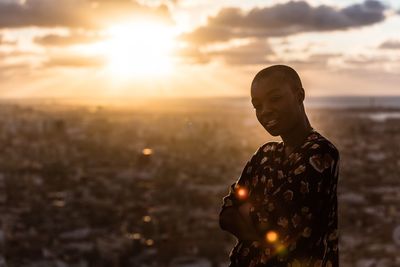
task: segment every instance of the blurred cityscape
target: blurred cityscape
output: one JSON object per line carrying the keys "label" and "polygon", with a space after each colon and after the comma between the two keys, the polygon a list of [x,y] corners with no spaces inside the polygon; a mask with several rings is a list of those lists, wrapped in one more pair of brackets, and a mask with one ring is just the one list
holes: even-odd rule
{"label": "blurred cityscape", "polygon": [[[59,267],[74,266],[78,267],[94,266],[215,267],[228,265],[228,255],[236,240],[218,227],[218,216],[223,196],[227,194],[229,185],[238,178],[246,162],[260,145],[273,139],[259,125],[247,100],[219,100],[198,102],[193,100],[160,105],[129,107],[50,104],[26,104],[1,102],[0,107],[0,247],[0,266]],[[356,108],[309,108],[308,113],[313,127],[333,142],[341,152],[340,184],[339,189],[340,257],[341,266],[372,267],[400,266],[400,146],[400,110],[375,106]]]}

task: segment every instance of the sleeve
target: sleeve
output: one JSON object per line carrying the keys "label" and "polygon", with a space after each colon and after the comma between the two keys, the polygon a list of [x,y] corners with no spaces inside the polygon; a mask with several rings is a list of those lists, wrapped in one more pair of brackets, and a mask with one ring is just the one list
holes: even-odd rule
{"label": "sleeve", "polygon": [[251,185],[250,181],[253,176],[255,170],[255,166],[260,155],[265,145],[263,145],[253,154],[251,158],[246,164],[240,176],[237,181],[230,185],[229,192],[223,199],[223,203],[221,209],[221,213],[225,209],[232,206],[237,207],[246,202],[250,193],[251,189],[250,187]]}
{"label": "sleeve", "polygon": [[318,266],[329,266],[329,264],[336,266],[338,259],[338,243],[337,220],[337,186],[339,166],[339,154],[336,148],[330,145],[322,145],[317,149],[313,150],[308,157],[308,162],[306,166],[306,178],[299,181],[298,195],[300,195],[294,211],[291,215],[292,239],[291,245],[295,245],[300,256],[308,256],[310,261]]}

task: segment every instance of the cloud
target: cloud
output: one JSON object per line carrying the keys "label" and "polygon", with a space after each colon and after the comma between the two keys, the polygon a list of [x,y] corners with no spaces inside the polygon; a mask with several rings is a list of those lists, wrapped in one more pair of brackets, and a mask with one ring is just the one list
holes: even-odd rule
{"label": "cloud", "polygon": [[381,49],[400,49],[400,41],[393,40],[389,40],[384,42],[378,47]]}
{"label": "cloud", "polygon": [[18,42],[15,41],[5,40],[3,36],[1,34],[0,36],[0,45],[14,45]]}
{"label": "cloud", "polygon": [[329,53],[315,53],[317,54],[313,54],[309,55],[306,59],[298,59],[286,60],[279,62],[274,62],[274,64],[279,64],[277,63],[283,64],[292,65],[296,67],[297,68],[318,69],[324,69],[329,66],[330,62],[330,60],[335,59],[341,58],[342,56],[341,54]]}
{"label": "cloud", "polygon": [[72,34],[65,36],[54,34],[50,34],[43,36],[34,38],[34,42],[41,45],[48,46],[68,46],[78,44],[83,44],[92,43],[104,40],[104,37],[96,34],[92,35],[76,33],[72,33]]}
{"label": "cloud", "polygon": [[14,58],[19,57],[31,57],[40,56],[40,54],[36,52],[29,51],[13,50],[8,52],[2,51],[0,53],[0,59]]}
{"label": "cloud", "polygon": [[205,53],[201,51],[198,47],[192,46],[189,46],[182,48],[177,51],[176,52],[177,57],[181,59],[184,63],[191,64],[204,64],[209,62],[210,61],[210,57]]}
{"label": "cloud", "polygon": [[209,57],[219,57],[226,63],[232,65],[244,65],[261,64],[265,64],[271,62],[268,58],[274,54],[274,52],[266,41],[258,40],[254,40],[248,44],[237,46],[219,51],[213,51],[208,54]]}
{"label": "cloud", "polygon": [[2,81],[6,81],[14,79],[21,79],[21,77],[27,78],[28,77],[32,74],[32,69],[30,65],[23,63],[4,64],[4,62],[2,62],[2,56],[0,53],[0,77]]}
{"label": "cloud", "polygon": [[43,66],[48,68],[57,67],[77,68],[81,68],[98,67],[104,66],[105,62],[105,59],[101,57],[87,56],[70,55],[66,56],[55,56],[44,62]]}
{"label": "cloud", "polygon": [[225,63],[231,65],[241,65],[264,64],[269,63],[268,57],[275,55],[268,42],[254,38],[248,42],[244,44],[238,45],[232,45],[218,49],[205,50],[195,46],[189,46],[181,49],[176,53],[178,57],[182,59],[184,63],[193,64],[191,63],[200,64],[204,64],[208,63],[212,60],[220,60]]}
{"label": "cloud", "polygon": [[18,1],[14,1],[0,2],[0,28],[13,28],[33,26],[44,27],[59,27],[82,28],[97,28],[102,27],[116,21],[135,18],[139,16],[149,16],[167,21],[171,21],[170,15],[167,6],[163,5],[153,8],[141,5],[133,1],[127,0],[117,0],[113,1],[107,0],[90,1],[86,0],[34,0]]}
{"label": "cloud", "polygon": [[337,9],[326,5],[321,5],[316,7],[310,6],[306,1],[293,1],[268,7],[260,8],[255,8],[246,13],[239,8],[223,8],[215,17],[209,17],[206,25],[200,27],[189,33],[184,34],[182,38],[188,41],[198,44],[205,44],[230,40],[236,38],[285,36],[303,32],[343,30],[349,28],[365,26],[380,22],[385,19],[384,12],[386,8],[378,1],[372,0],[368,0],[360,4],[355,4],[341,9]]}

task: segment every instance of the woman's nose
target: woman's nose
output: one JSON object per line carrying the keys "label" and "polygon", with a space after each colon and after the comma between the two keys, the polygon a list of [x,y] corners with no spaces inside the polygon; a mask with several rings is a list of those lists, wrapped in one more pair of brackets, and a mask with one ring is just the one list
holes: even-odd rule
{"label": "woman's nose", "polygon": [[264,116],[268,117],[272,115],[272,113],[271,109],[265,106],[263,106],[261,111],[261,115]]}

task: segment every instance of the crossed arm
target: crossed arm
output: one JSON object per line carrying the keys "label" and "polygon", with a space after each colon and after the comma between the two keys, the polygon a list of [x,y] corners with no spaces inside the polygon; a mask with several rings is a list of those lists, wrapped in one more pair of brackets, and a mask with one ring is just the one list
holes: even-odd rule
{"label": "crossed arm", "polygon": [[[231,185],[229,194],[223,200],[224,204],[222,209],[219,215],[219,224],[221,229],[226,231],[230,233],[235,236],[238,240],[245,241],[259,241],[260,237],[250,218],[250,210],[251,206],[250,202],[243,197],[244,196],[240,197],[237,193],[238,187],[240,187],[251,177],[253,169],[252,165],[255,159],[260,151],[260,148],[246,164],[245,168],[243,170],[238,182]],[[246,189],[246,197],[248,192]]]}
{"label": "crossed arm", "polygon": [[251,204],[247,202],[237,207],[232,206],[230,207],[224,208],[221,212],[219,216],[219,224],[222,229],[230,233],[240,240],[245,241],[260,241],[260,237],[251,222],[251,217],[250,219],[249,213]]}

